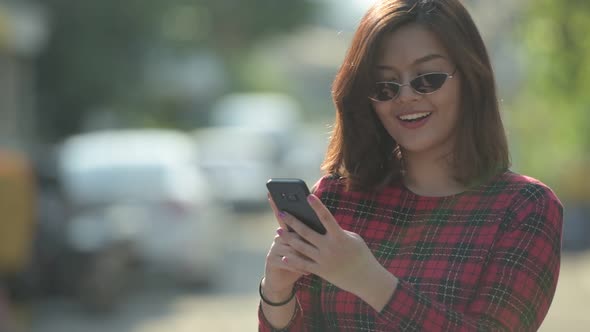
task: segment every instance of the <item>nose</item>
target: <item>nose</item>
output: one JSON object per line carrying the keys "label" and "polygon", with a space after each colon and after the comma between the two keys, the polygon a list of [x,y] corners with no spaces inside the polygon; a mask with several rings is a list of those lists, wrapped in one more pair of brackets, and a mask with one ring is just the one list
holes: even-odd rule
{"label": "nose", "polygon": [[410,85],[411,84],[404,84],[404,85],[400,87],[400,90],[396,99],[399,103],[406,103],[415,101],[419,99],[421,95],[417,93]]}

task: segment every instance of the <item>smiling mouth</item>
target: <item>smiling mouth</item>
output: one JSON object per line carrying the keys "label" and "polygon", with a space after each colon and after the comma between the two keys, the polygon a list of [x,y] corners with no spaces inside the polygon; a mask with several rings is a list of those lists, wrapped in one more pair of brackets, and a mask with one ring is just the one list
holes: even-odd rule
{"label": "smiling mouth", "polygon": [[433,113],[431,112],[422,112],[420,113],[416,113],[399,116],[397,118],[402,121],[407,122],[414,122],[422,120],[428,117]]}

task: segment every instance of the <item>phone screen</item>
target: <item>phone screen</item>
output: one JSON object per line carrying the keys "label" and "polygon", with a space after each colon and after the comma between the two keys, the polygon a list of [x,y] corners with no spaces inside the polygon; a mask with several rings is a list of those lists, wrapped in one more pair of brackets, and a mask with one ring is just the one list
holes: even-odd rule
{"label": "phone screen", "polygon": [[316,214],[307,201],[307,197],[310,193],[308,188],[303,180],[294,178],[274,178],[269,180],[266,184],[270,194],[278,209],[286,212],[292,215],[320,234],[325,234],[326,230],[319,219]]}

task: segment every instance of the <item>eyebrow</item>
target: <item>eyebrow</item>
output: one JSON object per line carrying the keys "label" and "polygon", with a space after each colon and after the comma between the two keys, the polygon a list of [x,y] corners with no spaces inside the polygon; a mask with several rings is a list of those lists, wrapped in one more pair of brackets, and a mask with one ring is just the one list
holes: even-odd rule
{"label": "eyebrow", "polygon": [[[440,54],[432,53],[434,54],[429,54],[420,58],[416,59],[413,63],[413,65],[418,65],[427,62],[437,59],[445,59],[447,58]],[[393,67],[386,65],[377,65],[377,69],[381,69],[390,70],[394,69]]]}

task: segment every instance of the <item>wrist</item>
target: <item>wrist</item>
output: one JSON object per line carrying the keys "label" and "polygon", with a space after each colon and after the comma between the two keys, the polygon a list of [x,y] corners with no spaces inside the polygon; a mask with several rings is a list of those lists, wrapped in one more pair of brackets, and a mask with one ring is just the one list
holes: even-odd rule
{"label": "wrist", "polygon": [[268,283],[266,277],[263,277],[260,286],[260,290],[264,297],[266,299],[273,302],[281,302],[287,299],[293,294],[294,284],[289,286],[281,287],[274,287],[273,283]]}
{"label": "wrist", "polygon": [[260,280],[260,284],[258,288],[258,292],[260,295],[260,299],[265,303],[270,306],[275,307],[280,307],[285,305],[292,301],[295,297],[295,288],[292,288],[289,295],[285,296],[282,291],[280,292],[271,293],[271,295],[265,295],[262,290],[264,281],[264,277]]}
{"label": "wrist", "polygon": [[380,312],[388,303],[397,287],[398,279],[389,271],[379,264],[379,268],[368,272],[368,273],[362,287],[357,295],[377,311]]}

